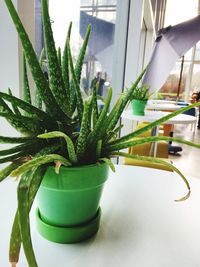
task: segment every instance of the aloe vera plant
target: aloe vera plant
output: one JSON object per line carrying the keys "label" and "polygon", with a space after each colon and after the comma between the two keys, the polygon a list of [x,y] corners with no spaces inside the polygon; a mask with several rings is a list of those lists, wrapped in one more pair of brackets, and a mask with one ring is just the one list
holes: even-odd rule
{"label": "aloe vera plant", "polygon": [[[100,162],[105,162],[114,170],[111,158],[119,156],[135,158],[163,164],[169,166],[180,175],[188,188],[189,192],[183,200],[190,194],[190,187],[184,175],[176,168],[161,160],[148,157],[130,155],[119,150],[140,144],[162,140],[170,140],[200,148],[200,145],[177,138],[167,137],[150,137],[134,140],[133,138],[175,116],[193,107],[200,105],[200,103],[196,103],[168,115],[128,135],[118,138],[118,134],[122,127],[118,125],[121,114],[131,99],[134,92],[138,90],[138,85],[142,78],[145,70],[140,75],[130,89],[120,96],[113,108],[109,110],[112,94],[112,87],[108,92],[103,109],[98,111],[97,96],[95,88],[90,98],[84,100],[81,94],[80,83],[82,68],[91,29],[89,25],[76,64],[73,62],[70,45],[71,23],[69,27],[64,51],[62,56],[60,49],[56,51],[48,10],[47,0],[42,0],[43,23],[45,39],[45,48],[48,65],[48,81],[43,72],[42,62],[44,57],[44,50],[38,60],[32,45],[11,0],[4,0],[20,37],[24,53],[23,66],[23,100],[13,96],[10,89],[8,94],[0,92],[0,116],[4,118],[24,136],[14,137],[0,136],[0,143],[15,144],[11,149],[0,150],[0,163],[9,162],[8,166],[0,171],[0,182],[9,176],[20,176],[18,188],[18,205],[10,239],[10,250],[9,255],[12,266],[16,266],[19,258],[20,249],[22,243],[29,267],[36,267],[37,263],[32,246],[30,230],[29,212],[46,170],[51,165],[55,165],[55,170],[58,174],[61,164],[71,167],[75,166],[88,165]],[[27,74],[27,65],[28,65],[35,83],[35,95],[31,97],[30,89]]]}

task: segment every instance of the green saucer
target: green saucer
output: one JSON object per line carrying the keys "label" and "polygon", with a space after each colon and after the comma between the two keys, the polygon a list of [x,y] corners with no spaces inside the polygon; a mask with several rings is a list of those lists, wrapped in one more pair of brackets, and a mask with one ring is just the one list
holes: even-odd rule
{"label": "green saucer", "polygon": [[39,232],[45,239],[58,243],[66,243],[64,244],[71,243],[75,243],[83,241],[89,238],[97,232],[99,228],[100,222],[101,213],[101,209],[99,208],[96,215],[95,216],[92,220],[84,224],[72,227],[64,227],[56,226],[48,224],[43,221],[42,221],[39,210],[37,207],[36,212],[36,225]]}

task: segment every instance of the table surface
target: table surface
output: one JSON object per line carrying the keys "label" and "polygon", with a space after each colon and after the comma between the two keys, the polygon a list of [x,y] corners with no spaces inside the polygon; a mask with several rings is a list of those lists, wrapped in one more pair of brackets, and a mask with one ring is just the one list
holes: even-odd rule
{"label": "table surface", "polygon": [[146,109],[157,110],[174,111],[179,109],[183,107],[183,106],[177,104],[179,103],[175,102],[169,101],[164,101],[156,102],[148,101],[146,107]]}
{"label": "table surface", "polygon": [[[194,178],[190,179],[192,190],[191,198],[184,202],[174,202],[174,199],[179,198],[187,192],[185,186],[179,177],[174,173],[158,170],[139,167],[117,165],[115,174],[110,173],[110,177],[106,183],[101,203],[102,212],[101,225],[99,232],[96,236],[85,242],[78,244],[69,245],[57,244],[47,241],[38,234],[35,228],[34,218],[32,221],[32,235],[33,243],[38,262],[38,267],[110,267],[114,266],[119,267],[196,267],[200,266],[200,180]],[[11,227],[11,220],[14,216],[16,205],[16,183],[12,180],[7,180],[2,183],[0,187],[1,202],[0,207],[0,266],[5,267],[10,267],[7,259],[9,238],[9,234]],[[18,267],[28,267],[22,252]],[[32,211],[32,217],[34,217],[34,212]]]}
{"label": "table surface", "polygon": [[[132,110],[130,109],[123,112],[121,117],[124,119],[143,122],[152,122],[165,116],[171,113],[168,112],[158,111],[145,111],[145,115],[144,116],[134,115],[132,114]],[[164,122],[164,124],[188,124],[195,123],[197,119],[196,117],[184,114],[180,114]]]}
{"label": "table surface", "polygon": [[184,103],[180,101],[170,100],[165,100],[153,99],[149,99],[147,103],[148,104],[182,104]]}

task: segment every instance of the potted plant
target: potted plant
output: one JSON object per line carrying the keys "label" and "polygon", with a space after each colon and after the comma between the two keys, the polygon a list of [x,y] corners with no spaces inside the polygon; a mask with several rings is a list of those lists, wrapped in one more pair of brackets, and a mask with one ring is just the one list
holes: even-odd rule
{"label": "potted plant", "polygon": [[144,111],[148,100],[151,95],[150,93],[149,95],[149,86],[147,85],[144,85],[136,87],[132,94],[131,98],[132,100],[131,102],[133,115],[144,115]]}
{"label": "potted plant", "polygon": [[[42,0],[43,21],[45,40],[45,48],[48,65],[48,80],[44,74],[42,66],[43,52],[39,61],[11,0],[4,0],[18,32],[23,47],[24,57],[23,91],[24,99],[20,99],[12,95],[11,91],[7,94],[0,91],[0,105],[1,109],[0,116],[7,119],[9,123],[21,133],[21,137],[0,136],[0,143],[17,144],[10,148],[0,151],[0,163],[10,162],[7,167],[0,171],[0,182],[9,176],[20,177],[17,191],[18,199],[18,204],[10,239],[10,261],[14,267],[18,261],[20,249],[22,243],[29,267],[36,267],[37,263],[32,246],[30,231],[30,222],[29,213],[36,195],[37,194],[39,208],[36,212],[37,223],[40,233],[47,238],[59,242],[76,242],[89,237],[98,230],[100,214],[99,201],[108,172],[108,165],[114,172],[114,166],[110,158],[120,156],[161,163],[168,166],[180,175],[189,190],[187,195],[179,200],[185,200],[190,195],[190,187],[185,177],[177,168],[162,160],[134,155],[130,155],[119,150],[139,144],[161,140],[167,140],[179,142],[200,148],[200,144],[195,144],[181,139],[169,137],[148,137],[137,140],[133,138],[178,114],[200,104],[196,103],[189,107],[184,108],[166,116],[138,130],[120,138],[117,136],[122,126],[118,126],[118,122],[122,113],[143,76],[145,69],[128,91],[120,96],[113,108],[109,110],[112,94],[112,87],[108,92],[103,109],[99,110],[97,104],[97,84],[91,96],[86,100],[82,98],[80,86],[81,71],[91,28],[89,26],[78,58],[74,67],[71,53],[70,44],[71,23],[68,31],[65,48],[62,57],[56,52],[48,11],[47,0]],[[26,61],[28,64],[36,86],[35,98],[31,97],[26,69]]]}

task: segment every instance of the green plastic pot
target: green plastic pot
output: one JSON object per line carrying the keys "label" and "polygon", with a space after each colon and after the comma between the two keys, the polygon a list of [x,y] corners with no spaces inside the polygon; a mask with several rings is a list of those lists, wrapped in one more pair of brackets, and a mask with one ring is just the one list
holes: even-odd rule
{"label": "green plastic pot", "polygon": [[41,235],[47,239],[55,242],[64,243],[69,243],[78,242],[86,239],[98,231],[101,211],[100,213],[99,204],[104,184],[108,176],[108,164],[96,164],[92,165],[77,167],[61,167],[59,174],[56,174],[54,167],[49,167],[44,177],[37,195],[38,210],[36,212],[36,219],[37,227]]}
{"label": "green plastic pot", "polygon": [[134,115],[144,115],[145,105],[146,107],[147,101],[148,100],[141,100],[135,99],[131,101],[132,109],[133,116]]}

